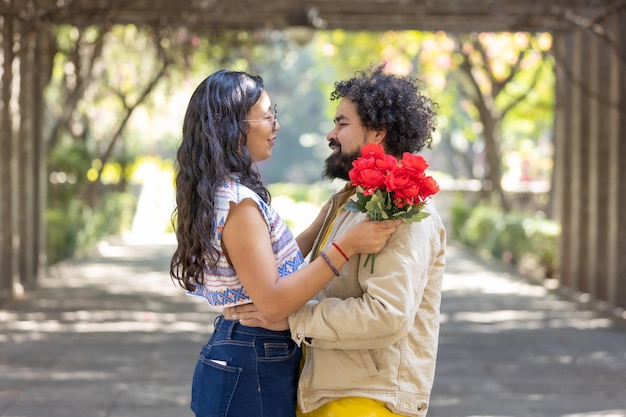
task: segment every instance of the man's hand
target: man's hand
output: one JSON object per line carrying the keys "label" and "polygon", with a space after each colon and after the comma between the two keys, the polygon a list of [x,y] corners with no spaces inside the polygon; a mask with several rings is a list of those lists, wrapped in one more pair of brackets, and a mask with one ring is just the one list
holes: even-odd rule
{"label": "man's hand", "polygon": [[226,319],[233,320],[238,320],[243,325],[251,327],[262,327],[269,330],[280,331],[289,329],[288,319],[286,318],[276,322],[267,321],[254,304],[239,305],[241,306],[228,307],[223,310],[223,315]]}

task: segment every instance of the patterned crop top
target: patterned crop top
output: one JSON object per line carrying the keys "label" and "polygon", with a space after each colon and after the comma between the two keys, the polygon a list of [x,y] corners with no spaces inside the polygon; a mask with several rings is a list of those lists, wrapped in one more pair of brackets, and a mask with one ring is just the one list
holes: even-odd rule
{"label": "patterned crop top", "polygon": [[238,204],[245,199],[250,198],[257,204],[267,224],[278,271],[280,278],[296,271],[304,264],[304,258],[291,231],[272,207],[266,203],[253,191],[240,183],[237,177],[229,177],[222,182],[216,193],[216,217],[213,227],[212,245],[219,250],[219,258],[216,268],[205,267],[204,274],[204,285],[196,284],[197,288],[193,291],[188,291],[188,294],[205,298],[212,307],[219,308],[245,304],[252,302],[242,285],[233,267],[229,264],[221,247],[222,231],[229,213],[231,201]]}

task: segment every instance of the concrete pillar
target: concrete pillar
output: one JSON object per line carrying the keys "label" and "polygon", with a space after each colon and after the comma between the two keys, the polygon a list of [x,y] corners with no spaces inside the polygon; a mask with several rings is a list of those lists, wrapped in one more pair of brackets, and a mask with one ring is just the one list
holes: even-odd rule
{"label": "concrete pillar", "polygon": [[34,215],[32,219],[34,232],[32,243],[32,251],[34,255],[34,268],[33,273],[37,282],[46,274],[47,260],[46,216],[48,181],[47,158],[48,146],[43,134],[44,105],[43,100],[44,89],[50,80],[55,48],[55,43],[50,25],[41,25],[36,32],[34,48],[33,64],[32,68],[38,68],[32,74],[32,81],[34,86],[32,90],[33,98],[32,104],[33,120],[33,188],[33,199]]}
{"label": "concrete pillar", "polygon": [[19,140],[16,148],[18,165],[17,174],[18,191],[16,195],[18,208],[17,209],[19,243],[17,268],[19,279],[19,284],[26,289],[32,289],[36,286],[34,262],[33,241],[35,232],[33,221],[35,215],[34,200],[34,179],[33,175],[35,162],[33,156],[34,143],[33,120],[33,91],[34,86],[33,79],[35,75],[34,66],[34,43],[36,39],[34,30],[25,25],[20,28],[19,47],[19,72],[20,76],[19,91],[19,130],[17,136]]}
{"label": "concrete pillar", "polygon": [[599,82],[598,78],[599,66],[598,39],[585,35],[585,50],[589,54],[586,63],[586,73],[584,77],[589,86],[590,95],[587,101],[587,108],[588,120],[585,141],[588,147],[588,170],[587,174],[588,182],[586,205],[589,213],[588,222],[584,226],[589,244],[587,248],[587,262],[582,273],[583,290],[588,292],[597,298],[597,282],[600,278],[598,261],[602,256],[598,250],[599,241],[604,239],[599,235],[601,226],[600,217],[599,197],[601,192],[599,187],[601,181],[600,176],[599,157],[600,141],[594,139],[599,136]]}
{"label": "concrete pillar", "polygon": [[561,285],[622,308],[626,308],[626,206],[626,121],[625,114],[626,80],[626,29],[626,12],[608,19],[607,32],[615,36],[612,42],[586,31],[580,30],[555,35],[554,52],[557,64],[557,100],[555,130],[556,153],[555,158],[555,196],[562,228],[559,278]]}
{"label": "concrete pillar", "polygon": [[589,61],[591,65],[590,92],[592,92],[590,112],[591,121],[590,160],[590,176],[592,180],[589,191],[590,219],[588,226],[590,243],[590,260],[586,273],[591,284],[590,291],[594,298],[602,300],[610,300],[608,285],[610,279],[609,266],[611,261],[609,238],[611,231],[611,226],[608,215],[610,194],[610,187],[607,187],[611,167],[610,160],[610,132],[616,128],[615,122],[611,122],[609,115],[616,103],[611,103],[610,94],[611,86],[609,82],[610,78],[611,64],[609,50],[601,39],[597,37],[591,37],[590,54]]}
{"label": "concrete pillar", "polygon": [[[3,69],[1,81],[2,99],[0,111],[0,217],[1,221],[0,226],[0,300],[13,297],[14,285],[16,281],[16,264],[14,243],[16,230],[15,213],[13,194],[16,190],[15,181],[15,155],[12,106],[13,65],[15,57],[13,52],[15,29],[15,19],[7,13],[2,16],[1,25]],[[13,7],[13,0],[4,0],[5,9],[10,11]]]}
{"label": "concrete pillar", "polygon": [[585,293],[591,293],[592,284],[591,275],[586,274],[590,268],[595,268],[590,261],[590,253],[595,242],[590,242],[589,223],[593,223],[590,211],[590,200],[596,196],[591,190],[590,176],[591,142],[597,140],[592,135],[590,123],[591,118],[590,114],[593,100],[589,91],[590,79],[590,60],[588,54],[592,42],[588,34],[578,31],[574,33],[575,43],[573,53],[575,58],[574,65],[573,94],[574,98],[572,109],[574,127],[572,140],[575,154],[572,161],[574,173],[574,186],[570,197],[575,215],[572,220],[576,229],[575,238],[575,252],[573,253],[575,264],[572,277],[575,284],[579,290]]}
{"label": "concrete pillar", "polygon": [[[32,26],[26,21],[12,18],[11,7],[17,7],[12,0],[4,0],[3,14],[0,18],[0,34],[2,41],[2,67],[0,113],[0,220],[0,300],[12,298],[22,290],[36,287],[38,278],[45,269],[46,256],[45,221],[46,199],[45,193],[47,180],[46,167],[46,149],[42,133],[43,111],[43,89],[49,80],[51,68],[51,60],[49,43],[54,41],[50,38],[49,28]],[[40,44],[45,45],[42,52]]]}
{"label": "concrete pillar", "polygon": [[581,166],[582,121],[580,116],[582,107],[582,94],[575,81],[581,79],[581,64],[583,57],[580,49],[582,42],[582,34],[578,32],[557,34],[557,40],[554,46],[554,52],[557,63],[558,90],[557,99],[557,136],[556,140],[557,156],[556,162],[558,189],[557,195],[562,231],[560,246],[560,266],[559,279],[561,284],[569,288],[580,289],[581,252],[581,228],[580,220],[582,211],[580,198],[582,177],[578,172]]}
{"label": "concrete pillar", "polygon": [[610,116],[610,124],[616,128],[610,137],[611,147],[610,201],[608,214],[611,220],[611,233],[609,243],[613,260],[611,264],[610,301],[614,304],[626,309],[626,169],[626,109],[626,12],[622,8],[611,20],[612,33],[616,35],[616,52],[612,54],[611,77],[611,102],[618,103],[618,106],[613,106]]}

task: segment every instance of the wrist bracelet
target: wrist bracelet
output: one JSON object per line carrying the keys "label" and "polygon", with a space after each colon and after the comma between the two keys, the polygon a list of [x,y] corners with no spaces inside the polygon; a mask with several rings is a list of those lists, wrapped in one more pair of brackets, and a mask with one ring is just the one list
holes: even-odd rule
{"label": "wrist bracelet", "polygon": [[327,254],[323,251],[322,252],[321,250],[320,255],[326,262],[333,272],[335,276],[339,276],[340,275],[339,272],[330,259]]}
{"label": "wrist bracelet", "polygon": [[333,242],[332,241],[331,245],[337,249],[337,250],[343,257],[346,261],[349,261],[349,259],[348,257],[339,246],[337,243]]}

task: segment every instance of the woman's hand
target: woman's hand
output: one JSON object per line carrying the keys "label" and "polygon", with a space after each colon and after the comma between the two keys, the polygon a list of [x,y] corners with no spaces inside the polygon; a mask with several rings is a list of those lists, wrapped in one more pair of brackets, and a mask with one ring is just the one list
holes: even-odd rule
{"label": "woman's hand", "polygon": [[261,327],[269,330],[280,331],[289,329],[288,319],[286,318],[278,321],[272,322],[266,319],[259,311],[254,304],[239,305],[241,306],[228,307],[223,310],[223,316],[229,320],[238,320],[243,325],[250,327]]}
{"label": "woman's hand", "polygon": [[372,221],[367,219],[352,226],[342,235],[336,239],[338,245],[346,252],[349,257],[357,253],[366,254],[377,253],[382,249],[398,226],[404,222],[400,219],[391,219],[379,221]]}

